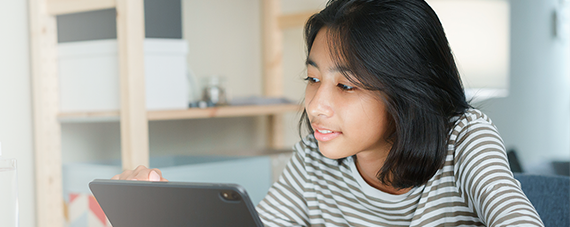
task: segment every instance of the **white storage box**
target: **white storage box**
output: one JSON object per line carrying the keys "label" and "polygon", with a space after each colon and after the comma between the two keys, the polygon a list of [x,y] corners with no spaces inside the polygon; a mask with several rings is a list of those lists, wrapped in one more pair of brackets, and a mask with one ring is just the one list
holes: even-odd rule
{"label": "white storage box", "polygon": [[[272,166],[270,156],[240,157],[214,156],[164,156],[150,159],[150,168],[160,168],[164,177],[170,181],[228,183],[235,183],[243,186],[247,191],[254,205],[258,203],[264,198],[272,183]],[[122,172],[120,160],[113,161],[63,164],[63,191],[67,209],[66,216],[68,227],[81,226],[110,226],[104,214],[94,199],[88,187],[88,183],[94,179],[108,179]]]}
{"label": "white storage box", "polygon": [[[119,68],[117,40],[102,40],[62,43],[58,45],[60,92],[60,107],[62,112],[80,112],[115,111],[120,109]],[[188,109],[188,83],[186,75],[187,71],[187,45],[185,40],[175,39],[144,39],[146,98],[146,105],[148,110],[172,109]]]}

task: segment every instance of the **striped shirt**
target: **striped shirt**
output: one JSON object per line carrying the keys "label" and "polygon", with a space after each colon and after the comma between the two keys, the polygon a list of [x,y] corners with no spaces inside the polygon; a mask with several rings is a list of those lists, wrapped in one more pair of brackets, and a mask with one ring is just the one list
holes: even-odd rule
{"label": "striped shirt", "polygon": [[340,164],[335,160],[324,157],[319,151],[314,137],[309,136],[294,146],[296,151],[284,170],[278,181],[273,184],[266,197],[257,205],[257,210],[265,226],[544,226],[534,208],[522,191],[519,182],[514,179],[509,167],[503,142],[491,120],[478,110],[470,109],[463,115],[454,119],[455,123],[450,135],[447,154],[444,166],[424,185],[414,188],[402,195],[395,195],[383,192],[367,184],[357,170],[353,157],[346,158]]}

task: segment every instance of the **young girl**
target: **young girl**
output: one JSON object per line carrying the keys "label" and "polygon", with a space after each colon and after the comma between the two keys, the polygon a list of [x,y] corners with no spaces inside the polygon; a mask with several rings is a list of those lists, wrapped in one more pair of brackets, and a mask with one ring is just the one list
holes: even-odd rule
{"label": "young girl", "polygon": [[[503,143],[495,127],[486,115],[470,107],[466,100],[457,69],[442,27],[434,11],[422,0],[331,0],[324,10],[310,18],[305,28],[305,36],[308,49],[305,106],[301,121],[307,125],[310,134],[294,146],[295,153],[280,177],[257,207],[258,213],[266,226],[528,226],[543,226],[542,222],[510,171]],[[116,179],[161,179],[160,172],[141,167],[114,177]]]}

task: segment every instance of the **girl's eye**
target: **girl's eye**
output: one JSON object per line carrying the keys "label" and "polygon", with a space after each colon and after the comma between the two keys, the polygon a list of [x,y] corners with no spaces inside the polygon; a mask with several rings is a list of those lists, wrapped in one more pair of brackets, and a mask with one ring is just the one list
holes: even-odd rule
{"label": "girl's eye", "polygon": [[351,91],[355,89],[355,87],[350,86],[342,84],[338,84],[337,86],[343,90],[347,91]]}
{"label": "girl's eye", "polygon": [[307,77],[303,80],[309,81],[309,83],[315,83],[320,82],[320,80],[316,78],[312,77]]}

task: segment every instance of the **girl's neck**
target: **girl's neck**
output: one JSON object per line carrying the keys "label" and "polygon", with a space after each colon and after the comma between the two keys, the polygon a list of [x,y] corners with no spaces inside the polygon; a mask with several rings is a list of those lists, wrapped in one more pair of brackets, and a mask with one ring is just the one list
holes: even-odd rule
{"label": "girl's neck", "polygon": [[376,177],[378,172],[382,167],[386,158],[386,155],[380,155],[368,153],[369,154],[360,154],[360,153],[355,156],[355,164],[360,174],[366,183],[377,189],[390,194],[398,195],[403,194],[411,190],[411,188],[401,189],[397,189],[389,185],[384,184]]}

